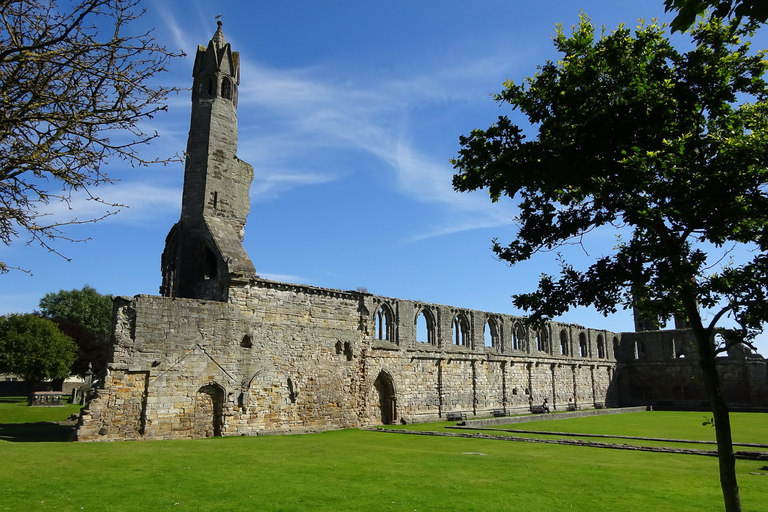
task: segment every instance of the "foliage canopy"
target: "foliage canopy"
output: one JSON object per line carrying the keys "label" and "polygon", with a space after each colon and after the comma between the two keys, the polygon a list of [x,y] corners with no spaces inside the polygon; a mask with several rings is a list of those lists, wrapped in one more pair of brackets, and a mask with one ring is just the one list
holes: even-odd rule
{"label": "foliage canopy", "polygon": [[77,357],[72,367],[72,373],[84,376],[89,370],[98,375],[106,371],[112,315],[112,297],[101,294],[86,284],[82,289],[64,290],[54,293],[48,293],[39,301],[40,315],[54,321],[60,330],[72,338],[77,346]]}
{"label": "foliage canopy", "polygon": [[[740,510],[727,408],[718,381],[715,356],[733,344],[752,339],[768,320],[768,188],[766,184],[768,155],[768,91],[765,52],[751,52],[748,38],[752,33],[735,18],[729,25],[717,18],[697,26],[691,34],[695,48],[683,54],[671,45],[662,26],[644,23],[633,31],[624,26],[598,36],[590,20],[584,15],[569,37],[559,26],[553,43],[561,56],[557,62],[547,62],[521,84],[508,81],[496,100],[522,112],[537,131],[536,139],[528,140],[523,130],[504,115],[487,130],[475,130],[461,141],[453,184],[458,192],[487,188],[494,202],[505,196],[520,199],[517,238],[506,246],[494,240],[494,250],[500,259],[514,265],[543,250],[555,250],[603,227],[618,227],[630,232],[629,237],[582,271],[562,260],[559,277],[542,276],[537,291],[513,296],[515,305],[531,313],[531,322],[560,315],[574,306],[592,305],[605,315],[615,312],[618,306],[634,307],[650,318],[677,315],[690,321],[715,419],[723,490],[727,511]],[[727,343],[717,347],[713,339],[724,315],[732,316],[738,327],[724,331]]]}
{"label": "foliage canopy", "polygon": [[732,17],[738,21],[746,18],[757,23],[765,23],[768,18],[768,3],[764,0],[664,0],[666,12],[676,10],[677,14],[671,24],[673,31],[684,31],[690,28],[695,22],[697,17],[704,14],[708,9],[712,9],[712,14],[722,19]]}
{"label": "foliage canopy", "polygon": [[[8,245],[20,237],[56,253],[50,242],[59,238],[68,239],[63,226],[93,222],[100,219],[64,218],[47,215],[45,207],[53,202],[63,202],[70,206],[75,193],[84,198],[103,203],[106,210],[120,205],[107,203],[94,194],[94,187],[113,182],[101,168],[111,158],[120,158],[135,166],[154,162],[140,155],[139,148],[157,137],[157,132],[146,132],[143,123],[164,109],[167,95],[177,89],[157,85],[153,79],[175,55],[156,43],[149,33],[127,34],[131,24],[144,13],[136,8],[140,0],[79,0],[68,2],[25,0],[0,1],[0,241]],[[10,267],[0,261],[0,274]]]}
{"label": "foliage canopy", "polygon": [[62,333],[52,321],[30,314],[13,314],[0,317],[0,372],[16,374],[24,379],[30,392],[37,383],[47,380],[66,378],[70,373],[70,368],[75,358],[75,346],[73,340]]}
{"label": "foliage canopy", "polygon": [[[487,187],[494,202],[503,195],[521,198],[518,237],[506,247],[495,241],[494,250],[501,259],[514,265],[540,251],[554,249],[601,226],[630,226],[632,238],[618,245],[613,255],[601,257],[584,273],[564,263],[559,281],[545,276],[536,293],[515,295],[515,304],[539,318],[558,316],[574,305],[595,305],[604,315],[640,303],[646,312],[667,317],[675,313],[688,318],[697,317],[698,306],[718,309],[706,328],[712,333],[722,315],[733,314],[741,327],[739,334],[748,339],[760,331],[768,315],[768,259],[761,253],[768,248],[768,197],[766,193],[768,113],[765,52],[752,53],[742,34],[716,21],[699,27],[693,34],[695,49],[681,54],[669,42],[662,27],[654,24],[640,26],[634,32],[623,26],[596,39],[595,28],[585,16],[569,37],[559,28],[554,44],[563,57],[557,62],[548,62],[521,85],[508,81],[496,100],[520,110],[539,131],[535,140],[527,140],[522,129],[505,116],[487,130],[476,130],[461,139],[462,148],[455,164],[454,187],[461,192]],[[711,272],[708,250],[733,248],[734,244],[758,250],[750,262]]]}

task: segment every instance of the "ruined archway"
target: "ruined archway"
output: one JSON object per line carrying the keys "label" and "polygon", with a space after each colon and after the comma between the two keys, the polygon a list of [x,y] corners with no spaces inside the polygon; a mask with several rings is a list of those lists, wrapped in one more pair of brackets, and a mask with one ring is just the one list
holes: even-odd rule
{"label": "ruined archway", "polygon": [[213,383],[201,387],[196,393],[195,402],[194,425],[194,437],[199,438],[217,436],[221,436],[222,423],[223,417],[222,413],[224,397],[224,391],[222,387],[217,384]]}
{"label": "ruined archway", "polygon": [[393,424],[397,421],[396,400],[393,380],[388,373],[381,371],[373,384],[378,394],[379,402],[381,424]]}

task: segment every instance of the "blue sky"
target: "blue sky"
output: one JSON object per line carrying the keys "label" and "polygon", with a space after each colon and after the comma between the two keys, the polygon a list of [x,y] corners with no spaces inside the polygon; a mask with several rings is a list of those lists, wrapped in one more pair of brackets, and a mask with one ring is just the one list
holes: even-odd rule
{"label": "blue sky", "polygon": [[[633,27],[639,18],[669,20],[661,0],[608,0],[476,1],[390,0],[386,2],[335,1],[245,2],[212,3],[193,0],[143,1],[146,11],[140,27],[155,27],[157,40],[171,49],[183,49],[189,56],[178,60],[159,78],[170,85],[189,88],[196,45],[208,43],[216,28],[215,15],[222,13],[224,35],[241,57],[239,120],[239,157],[256,168],[244,245],[261,277],[340,289],[367,288],[371,293],[517,315],[509,295],[534,289],[540,273],[557,271],[554,254],[544,254],[511,269],[495,259],[489,248],[494,237],[507,242],[514,234],[514,202],[491,203],[485,193],[457,194],[451,188],[452,167],[449,161],[459,150],[458,136],[489,125],[501,114],[510,112],[490,99],[506,79],[520,80],[549,58],[557,58],[551,43],[556,23],[575,24],[581,9],[598,24],[612,30],[622,21]],[[91,237],[87,243],[58,243],[54,247],[71,261],[22,242],[0,247],[1,260],[33,271],[0,276],[0,314],[33,311],[44,293],[90,285],[102,293],[120,295],[157,294],[160,283],[160,258],[166,234],[179,217],[184,164],[134,169],[115,161],[105,168],[119,183],[96,191],[106,200],[130,206],[100,223],[69,229],[70,237]],[[146,126],[161,135],[146,151],[147,156],[167,156],[184,151],[189,125],[190,93],[186,91],[169,99],[169,112]],[[606,319],[590,309],[576,309],[562,320],[621,332],[632,329],[631,315],[625,311]],[[610,250],[616,234],[605,230],[589,240],[584,248],[569,248],[562,253],[577,264]],[[76,200],[73,212],[53,211],[82,218],[102,212],[98,204]],[[768,341],[760,340],[761,353],[768,353]],[[767,47],[764,28],[758,43]]]}

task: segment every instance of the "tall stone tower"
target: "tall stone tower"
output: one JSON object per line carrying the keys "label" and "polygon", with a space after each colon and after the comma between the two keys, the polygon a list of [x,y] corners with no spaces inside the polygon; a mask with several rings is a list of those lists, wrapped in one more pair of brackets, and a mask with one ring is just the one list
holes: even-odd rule
{"label": "tall stone tower", "polygon": [[250,207],[249,189],[254,176],[253,167],[237,158],[237,106],[239,79],[239,53],[231,51],[230,43],[226,43],[220,22],[218,27],[207,47],[198,46],[193,70],[192,107],[185,166],[181,218],[173,227],[167,237],[161,265],[163,278],[160,293],[164,296],[226,301],[230,298],[229,289],[247,283],[250,278],[255,276],[255,269],[242,245],[246,220]]}

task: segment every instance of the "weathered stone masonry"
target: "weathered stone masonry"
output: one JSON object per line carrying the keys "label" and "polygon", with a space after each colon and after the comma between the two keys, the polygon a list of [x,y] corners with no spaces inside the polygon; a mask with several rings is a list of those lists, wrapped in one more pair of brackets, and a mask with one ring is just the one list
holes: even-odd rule
{"label": "weathered stone masonry", "polygon": [[[237,304],[195,299],[143,296],[116,299],[114,354],[105,388],[84,415],[78,434],[80,440],[194,438],[209,435],[246,435],[313,431],[403,421],[412,422],[442,419],[446,413],[460,411],[472,416],[490,415],[493,410],[528,411],[530,401],[540,404],[545,396],[561,407],[569,401],[588,407],[611,401],[609,390],[614,360],[558,356],[535,350],[535,338],[517,326],[520,318],[382,297],[364,293],[339,291],[254,279],[245,289]],[[416,318],[424,309],[444,321],[433,326],[433,343],[416,340]],[[589,337],[594,352],[596,339],[609,339],[612,333],[553,323],[547,328]],[[451,322],[457,314],[465,317],[474,328],[466,333],[466,345],[455,345]],[[485,346],[483,332],[489,318],[498,326],[492,346]],[[511,332],[515,328],[524,335],[518,341],[525,350],[514,350]],[[384,310],[384,324],[379,340],[377,317]]]}
{"label": "weathered stone masonry", "polygon": [[[434,304],[383,297],[365,293],[274,282],[259,278],[242,244],[254,169],[237,158],[237,92],[239,85],[239,54],[230,50],[220,26],[207,46],[198,48],[193,70],[192,109],[180,220],[171,228],[162,257],[162,296],[119,297],[115,300],[113,353],[103,388],[82,414],[77,431],[78,440],[179,439],[213,436],[303,432],[401,422],[419,422],[446,418],[449,412],[474,417],[524,412],[546,399],[556,409],[668,403],[698,404],[702,396],[695,358],[686,347],[691,334],[686,331],[618,333],[553,322],[534,332],[517,317]],[[727,398],[734,404],[768,406],[768,373],[762,357],[742,353],[723,360],[721,368]]]}

